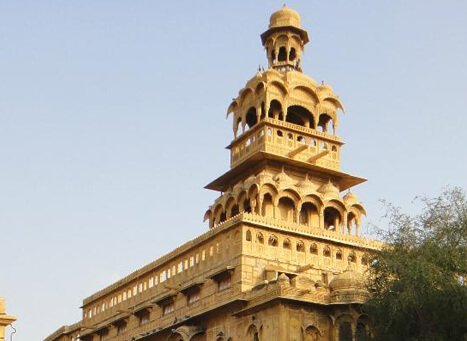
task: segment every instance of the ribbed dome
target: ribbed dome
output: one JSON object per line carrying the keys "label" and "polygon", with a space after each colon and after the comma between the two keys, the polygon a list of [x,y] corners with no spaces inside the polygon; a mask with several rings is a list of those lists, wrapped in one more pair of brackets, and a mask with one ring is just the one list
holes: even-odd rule
{"label": "ribbed dome", "polygon": [[344,195],[343,199],[345,204],[352,205],[350,204],[358,203],[358,199],[356,195],[353,193],[349,191],[348,193]]}
{"label": "ribbed dome", "polygon": [[275,12],[271,15],[270,20],[269,28],[285,27],[290,26],[301,28],[301,19],[299,13],[285,6],[279,10]]}
{"label": "ribbed dome", "polygon": [[274,181],[276,181],[281,187],[285,185],[293,183],[292,182],[292,178],[288,175],[285,172],[284,168],[282,168],[282,171],[274,177]]}
{"label": "ribbed dome", "polygon": [[350,269],[347,269],[342,273],[333,278],[329,285],[331,292],[343,290],[365,290],[365,283],[363,275],[354,271]]}
{"label": "ribbed dome", "polygon": [[330,198],[338,199],[340,191],[339,190],[333,183],[329,181],[329,182],[321,186],[318,190],[319,192],[323,194],[326,199],[332,199]]}
{"label": "ribbed dome", "polygon": [[316,186],[313,182],[309,180],[308,174],[306,174],[306,178],[300,181],[296,184],[297,187],[304,192],[313,192],[316,190]]}

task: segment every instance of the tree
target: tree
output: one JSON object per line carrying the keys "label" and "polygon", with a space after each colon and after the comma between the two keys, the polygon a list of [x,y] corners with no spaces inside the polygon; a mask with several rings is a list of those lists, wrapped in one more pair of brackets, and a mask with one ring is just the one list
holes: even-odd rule
{"label": "tree", "polygon": [[467,340],[467,203],[464,191],[458,188],[445,190],[439,197],[433,199],[421,198],[423,205],[422,213],[414,217],[405,214],[398,208],[388,204],[388,214],[389,228],[382,236],[387,245],[381,250],[373,255],[370,263],[368,288],[370,292],[370,298],[363,308],[372,322],[373,336],[374,340],[424,340]]}

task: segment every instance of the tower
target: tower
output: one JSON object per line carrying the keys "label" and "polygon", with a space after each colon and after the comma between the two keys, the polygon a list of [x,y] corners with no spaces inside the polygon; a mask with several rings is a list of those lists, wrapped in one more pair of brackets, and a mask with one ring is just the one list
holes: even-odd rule
{"label": "tower", "polygon": [[221,195],[206,213],[205,217],[212,228],[241,212],[245,212],[280,221],[284,226],[297,224],[310,231],[331,231],[336,234],[360,235],[361,216],[366,214],[364,207],[351,191],[342,197],[341,192],[366,180],[341,172],[340,155],[343,142],[337,133],[339,114],[343,109],[340,99],[329,85],[318,83],[301,71],[301,61],[305,44],[309,42],[308,33],[301,26],[299,13],[289,8],[285,7],[271,15],[269,29],[260,36],[268,58],[268,70],[258,71],[239,92],[228,108],[227,115],[233,115],[233,140],[229,146],[231,157],[230,170],[205,187],[209,189],[220,191]]}
{"label": "tower", "polygon": [[368,254],[382,246],[379,242],[369,240],[360,235],[361,217],[367,213],[353,192],[340,193],[366,180],[341,172],[340,155],[343,144],[337,133],[342,104],[329,85],[319,84],[302,72],[301,63],[304,47],[309,41],[308,34],[301,26],[300,17],[296,11],[285,7],[271,15],[269,27],[260,37],[268,58],[268,70],[258,70],[228,107],[227,115],[233,117],[233,139],[228,148],[231,154],[229,170],[205,187],[221,193],[204,215],[210,228],[204,233],[83,300],[82,320],[72,325],[61,327],[45,341],[130,341],[253,341],[276,340],[331,341],[366,340],[369,332],[368,320],[359,308],[367,298],[363,275],[368,265]]}

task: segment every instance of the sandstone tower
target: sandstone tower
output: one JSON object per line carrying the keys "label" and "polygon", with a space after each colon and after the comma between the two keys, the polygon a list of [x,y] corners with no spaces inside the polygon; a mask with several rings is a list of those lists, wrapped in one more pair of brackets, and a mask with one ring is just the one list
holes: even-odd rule
{"label": "sandstone tower", "polygon": [[209,227],[208,231],[84,300],[82,321],[61,328],[45,340],[93,341],[102,340],[122,341],[141,340],[187,341],[340,340],[366,340],[369,332],[368,322],[360,307],[367,297],[363,280],[368,260],[368,253],[380,247],[379,243],[360,236],[361,219],[366,213],[362,204],[352,192],[341,193],[366,180],[342,172],[340,165],[340,155],[343,142],[338,136],[339,114],[343,107],[338,97],[329,85],[318,83],[302,72],[301,63],[304,47],[309,41],[308,33],[301,26],[299,13],[285,7],[271,15],[269,27],[260,37],[268,58],[268,70],[259,70],[246,84],[229,106],[227,114],[233,116],[233,139],[229,146],[231,156],[230,169],[206,186],[221,193],[204,215]]}

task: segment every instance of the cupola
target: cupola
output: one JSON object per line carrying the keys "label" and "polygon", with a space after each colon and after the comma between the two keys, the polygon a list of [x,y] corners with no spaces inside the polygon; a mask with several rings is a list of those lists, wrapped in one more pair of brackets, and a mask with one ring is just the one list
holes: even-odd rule
{"label": "cupola", "polygon": [[269,64],[269,68],[273,68],[282,71],[296,70],[301,71],[301,56],[303,52],[304,46],[309,40],[307,31],[302,28],[300,16],[296,11],[285,6],[272,14],[270,20],[269,29],[261,35],[262,43],[266,50]]}

